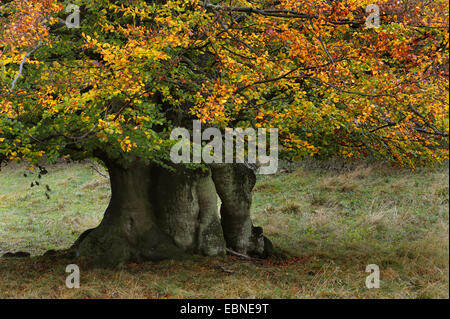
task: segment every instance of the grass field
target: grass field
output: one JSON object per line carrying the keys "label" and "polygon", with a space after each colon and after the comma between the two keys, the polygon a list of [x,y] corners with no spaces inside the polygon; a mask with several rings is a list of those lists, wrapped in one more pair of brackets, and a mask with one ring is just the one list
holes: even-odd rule
{"label": "grass field", "polygon": [[[49,173],[40,179],[26,170],[24,166],[12,165],[0,170],[0,254],[11,251],[26,251],[32,253],[32,258],[0,258],[0,298],[304,298],[449,298],[449,181],[448,166],[434,169],[398,170],[376,165],[362,165],[352,169],[339,171],[301,166],[289,173],[260,177],[254,191],[253,216],[255,225],[260,225],[276,247],[285,252],[288,259],[276,260],[250,261],[230,256],[219,258],[205,258],[195,257],[186,261],[151,262],[128,265],[115,271],[85,268],[81,265],[81,289],[68,289],[65,285],[67,260],[38,256],[50,249],[67,248],[83,230],[98,225],[109,198],[108,180],[100,175],[88,164],[69,164],[48,167]],[[367,264],[378,264],[381,272],[380,289],[367,289],[365,284]],[[29,187],[34,180],[39,180],[40,186]],[[49,199],[45,195],[46,185],[50,186]]]}

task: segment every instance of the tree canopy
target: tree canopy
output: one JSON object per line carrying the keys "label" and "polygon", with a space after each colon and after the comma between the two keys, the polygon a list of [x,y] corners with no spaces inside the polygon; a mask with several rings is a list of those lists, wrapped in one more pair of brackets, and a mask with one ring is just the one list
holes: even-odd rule
{"label": "tree canopy", "polygon": [[380,1],[380,25],[373,28],[366,27],[367,7],[373,0],[319,1],[301,0],[221,1],[179,0],[161,1],[123,0],[71,1],[80,8],[80,28],[69,28],[65,25],[67,1],[45,0],[13,0],[0,3],[0,161],[24,159],[36,161],[44,155],[51,161],[66,155],[74,159],[93,157],[100,152],[124,162],[136,157],[152,161],[165,161],[173,142],[168,138],[173,127],[190,127],[194,118],[217,128],[233,127],[278,128],[281,155],[298,157],[311,156],[376,157],[397,165],[411,167],[448,159],[448,39],[448,0],[424,1],[412,0]]}

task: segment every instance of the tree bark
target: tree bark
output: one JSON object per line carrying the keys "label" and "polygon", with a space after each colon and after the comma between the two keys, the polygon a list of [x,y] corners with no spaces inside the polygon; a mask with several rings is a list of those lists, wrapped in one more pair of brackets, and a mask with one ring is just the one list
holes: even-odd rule
{"label": "tree bark", "polygon": [[242,164],[221,164],[213,166],[212,170],[213,174],[213,179],[222,202],[220,213],[221,213],[221,222],[227,246],[237,252],[260,257],[267,257],[273,253],[273,247],[270,241],[266,237],[262,235],[263,231],[261,227],[255,227],[252,223],[250,213],[252,198],[252,191],[256,182],[256,177],[254,171]]}
{"label": "tree bark", "polygon": [[[110,161],[104,161],[110,174],[111,192],[111,199],[102,221],[98,227],[88,230],[80,236],[69,251],[77,257],[87,257],[95,264],[106,267],[113,267],[133,262],[140,262],[149,260],[176,259],[195,254],[210,256],[224,255],[227,247],[245,253],[261,256],[267,255],[261,229],[253,227],[250,220],[251,189],[254,185],[254,176],[239,166],[231,166],[202,170],[191,170],[178,165],[171,170],[154,164],[147,165],[137,161],[125,168]],[[218,211],[217,202],[217,193],[222,200],[221,221]]]}

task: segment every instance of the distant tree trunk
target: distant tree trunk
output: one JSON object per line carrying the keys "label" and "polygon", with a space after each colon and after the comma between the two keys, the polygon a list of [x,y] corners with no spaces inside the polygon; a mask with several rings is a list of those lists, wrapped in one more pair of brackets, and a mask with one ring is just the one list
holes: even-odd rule
{"label": "distant tree trunk", "polygon": [[[264,249],[264,239],[261,228],[253,228],[250,219],[251,189],[254,185],[255,178],[252,171],[240,166],[230,165],[209,169],[205,171],[176,167],[173,171],[154,164],[146,165],[137,161],[125,168],[110,161],[104,161],[110,174],[111,192],[111,199],[102,221],[98,227],[84,232],[69,250],[77,257],[88,257],[96,264],[107,267],[119,266],[127,263],[172,258],[183,258],[191,254],[200,254],[208,256],[224,255],[228,246],[242,253],[266,256],[268,251]],[[222,221],[218,213],[217,192],[222,200]]]}

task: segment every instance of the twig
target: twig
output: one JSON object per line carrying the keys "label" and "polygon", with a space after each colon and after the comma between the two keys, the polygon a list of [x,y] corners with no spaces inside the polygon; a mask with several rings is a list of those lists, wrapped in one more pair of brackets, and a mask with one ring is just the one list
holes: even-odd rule
{"label": "twig", "polygon": [[95,171],[101,176],[105,178],[108,178],[108,176],[102,173],[95,167],[95,163],[89,160],[85,160],[91,165],[91,168]]}
{"label": "twig", "polygon": [[242,44],[250,50],[251,52],[256,53],[255,49],[247,43],[244,41],[238,38],[233,35],[228,27],[222,20],[220,17],[219,13],[216,11],[214,11],[215,14],[218,21],[224,29],[227,34],[233,39]]}
{"label": "twig", "polygon": [[234,273],[235,271],[224,268],[222,265],[216,265],[215,268],[219,269],[224,272],[230,274]]}
{"label": "twig", "polygon": [[198,3],[206,9],[224,11],[231,12],[252,13],[267,16],[277,17],[292,18],[299,18],[304,19],[317,17],[312,15],[297,12],[293,10],[266,9],[266,10],[256,8],[248,7],[237,7],[223,6],[211,4],[206,1]]}
{"label": "twig", "polygon": [[23,70],[23,66],[27,58],[37,50],[40,46],[41,45],[39,45],[26,54],[22,60],[21,64],[20,65],[18,74],[17,74],[12,83],[11,87],[9,91],[9,94],[14,89],[15,85]]}
{"label": "twig", "polygon": [[226,248],[226,250],[229,254],[243,258],[247,260],[257,260],[257,259],[241,253],[239,253],[229,248]]}

